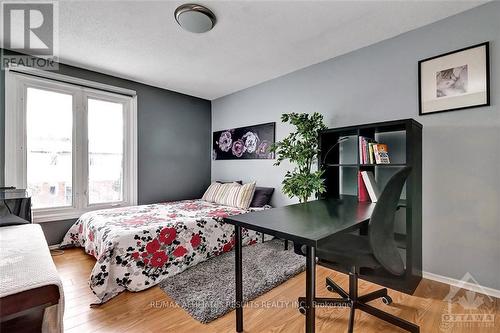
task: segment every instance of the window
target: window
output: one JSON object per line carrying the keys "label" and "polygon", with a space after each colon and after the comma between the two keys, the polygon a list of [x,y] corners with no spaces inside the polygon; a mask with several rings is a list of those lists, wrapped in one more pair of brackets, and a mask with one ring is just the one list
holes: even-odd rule
{"label": "window", "polygon": [[[80,86],[73,83],[63,83],[52,80],[7,71],[6,76],[6,173],[6,184],[28,189],[32,197],[33,213],[35,221],[39,222],[77,217],[84,212],[96,209],[136,204],[136,127],[135,97]],[[89,82],[85,82],[85,86],[89,87]]]}
{"label": "window", "polygon": [[33,208],[66,207],[73,205],[72,194],[72,159],[73,151],[72,146],[73,112],[72,108],[73,98],[71,94],[57,92],[28,87],[26,91],[26,116],[27,156],[27,187],[33,198]]}
{"label": "window", "polygon": [[123,197],[123,107],[122,103],[103,101],[89,98],[87,103],[88,107],[88,144],[89,150],[88,157],[89,179],[88,177],[89,193],[89,204],[96,204],[122,201]]}

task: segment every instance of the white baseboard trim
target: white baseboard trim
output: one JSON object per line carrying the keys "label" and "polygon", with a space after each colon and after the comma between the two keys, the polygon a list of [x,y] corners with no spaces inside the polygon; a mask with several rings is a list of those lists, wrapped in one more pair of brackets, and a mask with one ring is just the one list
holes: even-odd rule
{"label": "white baseboard trim", "polygon": [[54,244],[56,245],[51,245],[49,246],[49,250],[55,250],[59,249],[60,245],[61,244]]}
{"label": "white baseboard trim", "polygon": [[471,291],[484,294],[495,298],[500,299],[500,290],[495,289],[479,285],[475,283],[471,283],[467,281],[463,281],[455,279],[424,271],[423,274],[423,278],[439,282]]}

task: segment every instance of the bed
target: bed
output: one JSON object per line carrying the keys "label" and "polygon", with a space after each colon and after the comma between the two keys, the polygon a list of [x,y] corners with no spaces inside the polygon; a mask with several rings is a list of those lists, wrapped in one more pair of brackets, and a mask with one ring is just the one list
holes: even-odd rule
{"label": "bed", "polygon": [[[90,288],[99,300],[98,305],[106,302],[124,290],[141,291],[157,284],[167,277],[172,276],[210,258],[231,250],[234,244],[234,227],[222,222],[223,217],[249,212],[241,209],[200,200],[185,200],[172,202],[102,210],[86,213],[79,218],[66,234],[61,246],[66,247],[72,246],[83,247],[85,251],[97,259],[89,280]],[[262,235],[253,231],[243,230],[243,246],[263,241]],[[257,210],[265,208],[254,208],[250,210]]]}

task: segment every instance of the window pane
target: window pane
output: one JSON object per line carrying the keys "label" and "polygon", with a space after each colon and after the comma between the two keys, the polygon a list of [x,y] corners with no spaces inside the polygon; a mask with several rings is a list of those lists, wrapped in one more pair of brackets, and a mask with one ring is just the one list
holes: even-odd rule
{"label": "window pane", "polygon": [[123,147],[124,143],[123,138],[123,104],[98,100],[89,98],[88,101],[88,132],[89,166],[89,204],[116,202],[123,200]]}
{"label": "window pane", "polygon": [[26,105],[27,119],[27,183],[33,199],[33,208],[63,207],[72,205],[72,130],[73,126],[72,105],[72,95],[33,88],[28,88]]}

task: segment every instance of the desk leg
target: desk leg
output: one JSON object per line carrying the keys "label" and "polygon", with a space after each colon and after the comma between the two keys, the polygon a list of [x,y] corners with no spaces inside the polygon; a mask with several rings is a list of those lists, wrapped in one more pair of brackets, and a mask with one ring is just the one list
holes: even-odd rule
{"label": "desk leg", "polygon": [[235,292],[236,298],[236,330],[238,333],[243,332],[243,292],[242,269],[242,241],[241,226],[235,226],[235,276],[236,288]]}
{"label": "desk leg", "polygon": [[315,310],[314,306],[315,294],[315,275],[316,263],[315,248],[307,245],[306,254],[306,325],[305,329],[306,333],[315,333]]}

